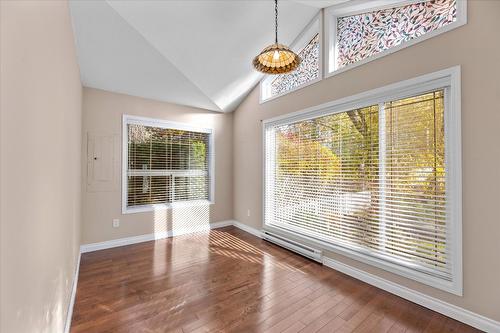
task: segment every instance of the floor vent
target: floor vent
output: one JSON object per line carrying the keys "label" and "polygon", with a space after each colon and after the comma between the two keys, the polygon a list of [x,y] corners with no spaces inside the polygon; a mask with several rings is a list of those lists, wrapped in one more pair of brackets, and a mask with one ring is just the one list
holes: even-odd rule
{"label": "floor vent", "polygon": [[303,244],[285,238],[276,234],[267,231],[263,231],[262,235],[264,240],[265,240],[280,246],[297,253],[303,256],[318,262],[322,264],[322,251],[317,249],[312,248]]}

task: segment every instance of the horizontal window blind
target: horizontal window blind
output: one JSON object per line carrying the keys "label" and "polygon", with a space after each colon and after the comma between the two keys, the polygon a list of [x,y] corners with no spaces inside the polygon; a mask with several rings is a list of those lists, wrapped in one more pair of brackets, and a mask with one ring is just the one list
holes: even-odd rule
{"label": "horizontal window blind", "polygon": [[209,143],[210,133],[204,133],[185,130],[157,127],[133,123],[128,123],[127,127],[128,143],[127,154],[128,158],[127,167],[127,207],[133,207],[193,200],[208,200],[210,179],[209,168]]}
{"label": "horizontal window blind", "polygon": [[450,281],[452,272],[449,258],[446,192],[444,113],[444,89],[398,100],[391,100],[355,110],[325,115],[311,119],[266,125],[265,134],[265,224],[285,228],[366,254]]}

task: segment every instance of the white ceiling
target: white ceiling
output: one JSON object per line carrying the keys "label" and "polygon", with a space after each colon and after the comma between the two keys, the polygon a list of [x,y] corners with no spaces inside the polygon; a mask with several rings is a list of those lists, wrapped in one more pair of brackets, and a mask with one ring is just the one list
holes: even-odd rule
{"label": "white ceiling", "polygon": [[[234,110],[262,76],[252,69],[251,59],[264,47],[273,42],[274,34],[274,2],[270,0],[222,1],[111,1],[91,1],[72,0],[70,4],[83,85],[95,88],[217,111],[226,112]],[[318,12],[320,7],[341,2],[346,0],[312,1],[279,1],[279,41],[289,45]]]}
{"label": "white ceiling", "polygon": [[352,0],[294,0],[294,1],[311,6],[313,6],[319,8],[323,8],[331,6],[340,4]]}

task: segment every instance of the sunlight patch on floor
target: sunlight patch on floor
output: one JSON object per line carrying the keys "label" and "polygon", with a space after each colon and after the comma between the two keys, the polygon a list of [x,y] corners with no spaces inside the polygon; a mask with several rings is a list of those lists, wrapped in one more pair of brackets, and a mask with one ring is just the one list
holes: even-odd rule
{"label": "sunlight patch on floor", "polygon": [[282,262],[252,245],[224,231],[212,230],[209,236],[210,244],[209,251],[216,254],[257,264],[267,267],[274,267],[290,271],[306,274],[305,272],[291,265]]}

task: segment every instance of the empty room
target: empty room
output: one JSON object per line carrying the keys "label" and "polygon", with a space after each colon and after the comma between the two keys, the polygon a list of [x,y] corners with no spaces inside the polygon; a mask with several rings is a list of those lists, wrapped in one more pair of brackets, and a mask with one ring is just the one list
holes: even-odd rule
{"label": "empty room", "polygon": [[188,333],[349,332],[479,332],[500,333],[500,0],[0,0],[0,333],[161,332]]}

